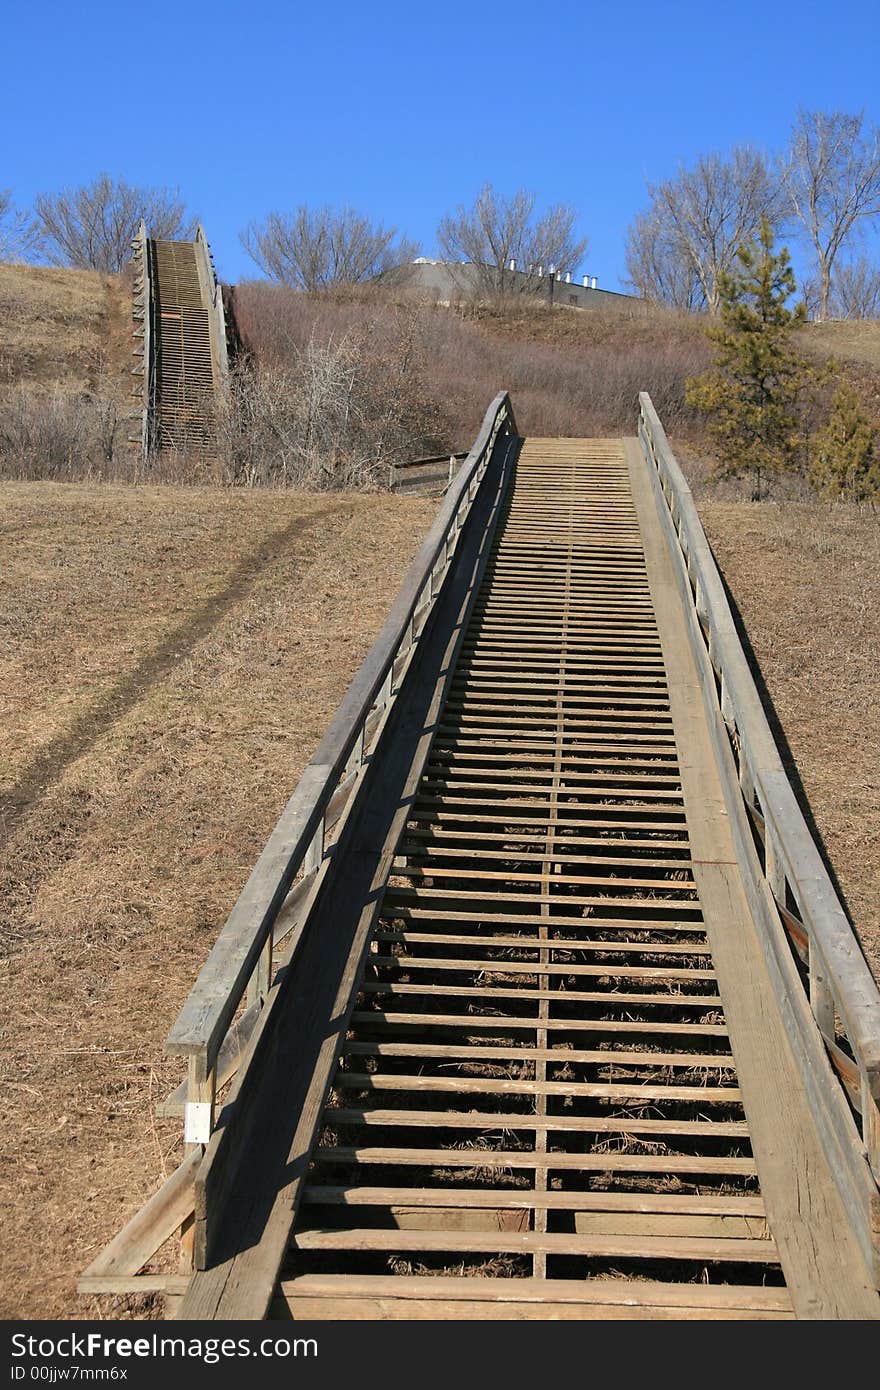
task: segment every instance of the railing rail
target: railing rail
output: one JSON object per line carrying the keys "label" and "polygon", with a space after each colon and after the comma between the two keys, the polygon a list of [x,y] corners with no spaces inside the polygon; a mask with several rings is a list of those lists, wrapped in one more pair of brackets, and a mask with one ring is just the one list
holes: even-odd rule
{"label": "railing rail", "polygon": [[134,253],[134,272],[133,313],[135,320],[142,327],[135,332],[141,343],[136,350],[138,364],[132,371],[141,378],[139,423],[140,427],[139,435],[142,460],[147,460],[150,451],[152,422],[153,397],[152,291],[149,250],[145,223],[142,219],[132,245]]}
{"label": "railing rail", "polygon": [[201,273],[208,300],[210,317],[210,334],[215,373],[215,385],[221,384],[228,376],[228,359],[225,317],[222,292],[217,278],[212,253],[203,227],[200,222],[197,228],[195,241],[198,254],[202,262]]}
{"label": "railing rail", "polygon": [[[351,684],[324,737],[269,838],[168,1037],[167,1050],[190,1059],[184,1106],[184,1131],[187,1144],[206,1144],[213,1128],[216,1092],[231,1073],[229,1055],[241,1049],[223,1042],[250,1033],[268,991],[272,975],[274,945],[298,926],[297,910],[307,903],[329,848],[329,835],[344,813],[371,742],[397,692],[454,555],[458,538],[484,477],[499,436],[514,436],[516,427],[508,393],[501,393],[491,402],[474,445],[446,495],[442,507],[411,568],[383,628]],[[230,1031],[246,994],[247,1012]]]}
{"label": "railing rail", "polygon": [[645,457],[657,473],[690,585],[691,596],[715,678],[720,707],[736,761],[742,798],[763,844],[761,868],[786,932],[806,969],[809,1004],[830,1059],[844,1087],[863,1155],[876,1182],[880,1180],[880,993],[796,799],[768,723],[732,615],[724,587],[689,489],[648,394],[641,392],[638,434]]}
{"label": "railing rail", "polygon": [[442,464],[447,483],[451,482],[462,461],[467,458],[467,450],[453,453],[394,462],[389,465],[389,489],[393,490],[398,484],[398,474],[410,469],[425,468]]}

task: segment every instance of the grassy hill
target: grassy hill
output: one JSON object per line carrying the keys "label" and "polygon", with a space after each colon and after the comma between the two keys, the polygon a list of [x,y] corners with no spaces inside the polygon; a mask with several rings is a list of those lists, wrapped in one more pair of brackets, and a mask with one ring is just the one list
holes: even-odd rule
{"label": "grassy hill", "polygon": [[5,395],[18,386],[45,398],[60,390],[88,394],[99,390],[112,391],[122,405],[130,406],[132,331],[130,280],[124,276],[103,276],[93,272],[0,263],[0,389]]}
{"label": "grassy hill", "polygon": [[141,486],[0,482],[3,523],[0,598],[0,939],[5,963],[0,982],[5,1057],[0,1164],[18,1195],[7,1207],[0,1261],[0,1317],[87,1317],[90,1305],[74,1295],[76,1276],[179,1161],[180,1122],[156,1121],[154,1106],[179,1081],[179,1067],[163,1053],[165,1036],[268,834],[382,622],[435,508],[423,498]]}
{"label": "grassy hill", "polygon": [[[253,455],[270,480],[325,486],[382,482],[388,462],[468,447],[490,399],[502,385],[510,389],[523,433],[596,436],[633,432],[638,390],[648,389],[670,436],[684,445],[684,461],[695,460],[695,477],[705,478],[707,453],[702,419],[685,404],[685,382],[708,364],[710,353],[702,319],[638,304],[584,311],[525,297],[511,303],[438,307],[413,294],[367,291],[310,297],[262,282],[245,282],[234,289],[235,315],[254,371],[238,375],[218,459],[164,459],[151,465],[150,477],[234,483],[253,475]],[[128,447],[132,353],[130,287],[126,277],[0,264],[0,476],[136,479],[141,471],[136,452]],[[798,336],[807,356],[838,359],[872,415],[880,421],[880,323],[807,325]],[[307,458],[301,442],[306,436],[314,440]]]}
{"label": "grassy hill", "polygon": [[0,476],[84,477],[130,475],[138,463],[129,445],[133,348],[130,281],[127,276],[103,276],[96,273],[0,263]]}
{"label": "grassy hill", "polygon": [[880,374],[880,320],[864,320],[805,324],[799,333],[799,341],[802,348],[819,356],[833,356],[845,362],[866,368],[872,373]]}

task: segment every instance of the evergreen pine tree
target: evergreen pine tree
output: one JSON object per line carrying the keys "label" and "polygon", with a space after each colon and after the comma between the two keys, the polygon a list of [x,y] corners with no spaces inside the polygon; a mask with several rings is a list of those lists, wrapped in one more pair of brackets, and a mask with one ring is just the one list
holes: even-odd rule
{"label": "evergreen pine tree", "polygon": [[720,277],[720,322],[708,331],[715,348],[714,364],[708,371],[686,383],[687,403],[709,416],[707,428],[719,454],[718,477],[733,477],[752,471],[754,500],[762,496],[762,481],[796,465],[800,443],[797,401],[808,374],[791,341],[792,329],[805,317],[802,304],[792,311],[785,304],[796,288],[786,248],[774,255],[773,234],[768,220],[763,218],[757,241],[749,241],[739,248],[735,270]]}
{"label": "evergreen pine tree", "polygon": [[826,426],[812,440],[809,473],[810,481],[818,492],[829,499],[860,502],[873,501],[880,495],[880,450],[878,446],[878,431],[862,413],[858,397],[851,387],[843,383],[832,398],[830,415]]}

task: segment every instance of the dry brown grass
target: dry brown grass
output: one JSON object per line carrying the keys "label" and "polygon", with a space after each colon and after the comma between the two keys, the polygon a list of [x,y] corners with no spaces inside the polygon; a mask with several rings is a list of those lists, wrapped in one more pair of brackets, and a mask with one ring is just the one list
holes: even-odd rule
{"label": "dry brown grass", "polygon": [[132,320],[130,284],[126,276],[105,276],[93,272],[0,263],[0,391],[23,385],[38,398],[58,392],[87,393],[101,389],[113,395],[126,410],[131,411]]}
{"label": "dry brown grass", "polygon": [[822,356],[833,356],[845,361],[857,363],[880,371],[880,320],[854,320],[806,324],[797,335],[801,346]]}
{"label": "dry brown grass", "polygon": [[133,356],[131,285],[128,276],[103,276],[93,272],[0,264],[0,477],[49,478],[131,477],[137,466],[138,452],[128,442],[134,427],[130,420],[135,402],[131,394]]}
{"label": "dry brown grass", "polygon": [[880,980],[880,731],[876,716],[880,641],[880,528],[876,512],[854,506],[829,507],[816,503],[755,504],[703,501],[699,509],[721,570],[741,615],[776,717],[771,722],[792,779],[812,814],[821,843],[837,877],[851,917],[876,977]]}
{"label": "dry brown grass", "polygon": [[7,1195],[0,1270],[0,1316],[77,1317],[90,1311],[73,1290],[80,1269],[154,1189],[177,1158],[180,1123],[153,1120],[153,1105],[179,1078],[179,1067],[164,1058],[163,1038],[286,798],[380,624],[434,509],[430,501],[371,496],[7,483],[0,486],[6,528],[0,609],[4,656],[0,681],[0,774],[7,840],[0,853],[6,956],[2,979],[2,1184]]}
{"label": "dry brown grass", "polygon": [[[638,391],[648,390],[668,431],[698,447],[705,447],[705,420],[685,402],[685,382],[708,367],[712,351],[705,318],[633,303],[585,311],[526,297],[511,301],[463,302],[447,309],[412,293],[362,290],[310,296],[262,282],[246,282],[236,287],[234,299],[239,328],[256,361],[278,369],[302,354],[310,344],[367,343],[366,361],[388,355],[388,345],[405,340],[407,368],[418,388],[414,397],[438,447],[465,447],[474,436],[488,400],[501,388],[510,390],[520,430],[530,435],[597,436],[634,432]],[[799,336],[805,351],[822,359],[836,352],[869,411],[880,419],[880,347],[875,324],[808,325]],[[804,427],[817,429],[827,406],[818,387],[804,398]]]}
{"label": "dry brown grass", "polygon": [[705,337],[705,319],[636,300],[611,301],[595,309],[581,310],[561,304],[551,305],[544,299],[523,296],[517,299],[480,302],[460,305],[458,311],[465,319],[470,318],[491,330],[520,342],[546,344],[575,351],[604,344],[619,348],[648,345],[660,349],[672,341],[680,345],[695,344],[702,348]]}

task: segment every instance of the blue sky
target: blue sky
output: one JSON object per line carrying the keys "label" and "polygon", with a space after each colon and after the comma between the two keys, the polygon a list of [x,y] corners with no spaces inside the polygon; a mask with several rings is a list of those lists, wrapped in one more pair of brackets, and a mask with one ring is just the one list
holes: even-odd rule
{"label": "blue sky", "polygon": [[879,122],[880,5],[864,0],[715,3],[647,3],[445,4],[426,11],[402,3],[310,5],[271,0],[190,6],[159,0],[146,5],[17,1],[3,16],[0,187],[10,186],[22,206],[38,192],[87,181],[103,168],[137,183],[178,185],[204,222],[222,276],[234,280],[253,272],[237,236],[249,219],[302,203],[345,202],[409,233],[430,254],[439,215],[474,196],[485,179],[507,193],[524,184],[543,201],[565,200],[577,206],[590,246],[584,267],[608,288],[617,288],[627,224],[644,202],[644,179],[659,180],[699,153],[747,142],[772,150],[784,144],[796,107],[860,111]]}

